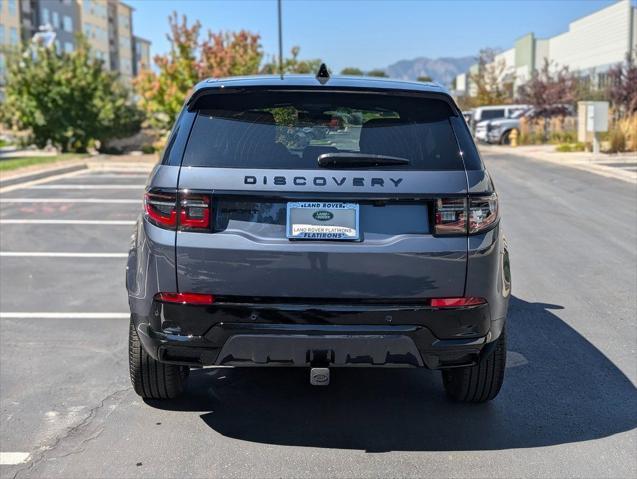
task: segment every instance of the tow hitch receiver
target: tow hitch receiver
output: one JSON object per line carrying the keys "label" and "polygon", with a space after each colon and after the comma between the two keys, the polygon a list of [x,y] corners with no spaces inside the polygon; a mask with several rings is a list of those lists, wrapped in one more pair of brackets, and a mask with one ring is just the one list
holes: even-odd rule
{"label": "tow hitch receiver", "polygon": [[330,379],[330,372],[329,368],[312,367],[310,371],[310,381],[311,385],[318,386],[325,386],[329,385]]}

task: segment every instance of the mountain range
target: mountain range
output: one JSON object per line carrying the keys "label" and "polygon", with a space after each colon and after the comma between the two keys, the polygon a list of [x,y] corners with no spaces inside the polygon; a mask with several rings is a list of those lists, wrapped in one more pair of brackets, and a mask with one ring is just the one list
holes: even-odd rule
{"label": "mountain range", "polygon": [[468,70],[470,66],[476,63],[476,58],[472,56],[467,56],[463,57],[445,57],[434,59],[424,57],[420,57],[410,60],[401,60],[383,69],[389,77],[406,80],[415,80],[419,77],[424,76],[428,76],[445,87],[449,87],[455,76]]}

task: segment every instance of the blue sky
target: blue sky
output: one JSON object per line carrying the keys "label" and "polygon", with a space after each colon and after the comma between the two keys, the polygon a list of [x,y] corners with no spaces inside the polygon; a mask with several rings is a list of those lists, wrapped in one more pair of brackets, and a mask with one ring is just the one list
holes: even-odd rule
{"label": "blue sky", "polygon": [[[505,49],[511,47],[515,39],[530,31],[541,37],[548,37],[567,30],[569,22],[612,4],[613,0],[514,0],[506,1],[448,0],[444,1],[364,0],[283,0],[283,38],[285,52],[295,45],[301,46],[301,58],[321,58],[336,72],[347,66],[356,66],[365,70],[386,66],[398,60],[423,56],[432,57],[475,55],[481,47],[499,47]],[[247,29],[260,34],[264,51],[269,54],[277,53],[277,27],[276,0],[127,0],[134,8],[134,29],[137,34],[153,41],[152,54],[166,52],[170,46],[165,36],[168,30],[167,18],[173,10],[187,15],[189,21],[199,20],[205,29],[209,28],[214,31]]]}

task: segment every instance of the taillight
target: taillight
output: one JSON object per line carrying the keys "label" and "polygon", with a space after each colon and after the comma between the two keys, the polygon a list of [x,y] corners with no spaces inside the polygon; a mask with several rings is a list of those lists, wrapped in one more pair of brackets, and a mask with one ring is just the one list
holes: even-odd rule
{"label": "taillight", "polygon": [[436,200],[435,209],[435,215],[434,234],[441,235],[474,234],[483,232],[489,229],[499,218],[498,198],[496,192],[488,196],[472,196],[467,199],[463,198],[441,198]]}
{"label": "taillight", "polygon": [[209,229],[210,225],[210,200],[208,196],[189,194],[181,195],[180,205],[179,224],[180,229],[185,230],[196,230]]}
{"label": "taillight", "polygon": [[157,301],[168,303],[199,305],[209,305],[213,304],[215,300],[214,296],[210,294],[190,293],[180,293],[160,292],[153,297]]}
{"label": "taillight", "polygon": [[474,306],[485,304],[486,300],[484,298],[474,297],[457,297],[453,298],[433,298],[430,300],[430,304],[432,307],[445,308],[452,308]]}
{"label": "taillight", "polygon": [[462,234],[466,234],[466,198],[441,198],[436,200],[435,219],[435,233],[441,235]]}
{"label": "taillight", "polygon": [[161,193],[146,193],[144,199],[144,206],[148,219],[157,226],[169,229],[175,229],[177,222],[176,199],[176,194],[160,192]]}
{"label": "taillight", "polygon": [[497,221],[499,212],[498,199],[496,192],[491,195],[482,197],[471,197],[469,201],[469,234],[479,233],[488,229]]}
{"label": "taillight", "polygon": [[145,194],[144,203],[145,212],[150,222],[160,227],[173,230],[177,229],[189,231],[208,230],[210,226],[210,200],[209,196],[189,193],[179,193],[179,201],[177,201],[177,193],[167,192],[150,192]]}

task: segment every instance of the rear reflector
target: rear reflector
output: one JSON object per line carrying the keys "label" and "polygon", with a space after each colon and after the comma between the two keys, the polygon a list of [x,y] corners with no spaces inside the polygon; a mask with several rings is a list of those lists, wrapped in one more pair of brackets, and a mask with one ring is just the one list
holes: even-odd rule
{"label": "rear reflector", "polygon": [[432,298],[430,301],[430,305],[433,307],[463,307],[480,305],[486,303],[486,300],[484,298],[474,297],[458,297],[456,298]]}
{"label": "rear reflector", "polygon": [[210,294],[188,293],[172,293],[162,292],[155,295],[154,299],[161,302],[172,303],[196,305],[209,305],[213,304],[215,300],[214,296]]}

